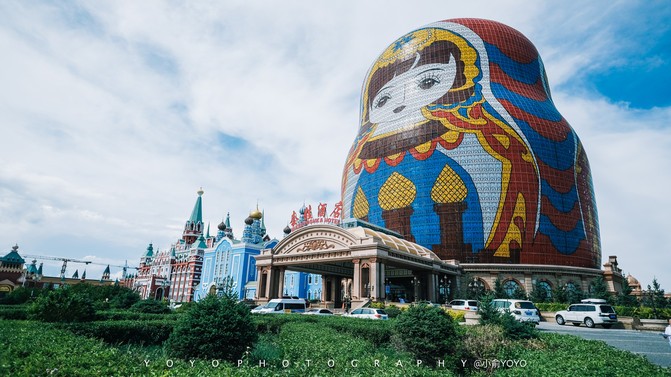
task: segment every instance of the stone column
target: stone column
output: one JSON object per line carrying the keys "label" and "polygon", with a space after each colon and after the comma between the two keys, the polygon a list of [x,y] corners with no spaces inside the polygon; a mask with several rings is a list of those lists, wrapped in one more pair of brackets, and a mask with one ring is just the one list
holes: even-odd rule
{"label": "stone column", "polygon": [[265,297],[266,286],[262,286],[263,280],[263,271],[262,267],[256,267],[257,272],[256,276],[258,277],[256,278],[257,282],[256,297],[258,299]]}
{"label": "stone column", "polygon": [[371,258],[370,261],[369,276],[370,296],[369,296],[372,301],[377,300],[379,297],[378,291],[380,286],[378,278],[379,276],[378,271],[379,265],[376,258]]}
{"label": "stone column", "polygon": [[267,272],[266,283],[265,292],[265,296],[266,298],[271,299],[272,289],[272,283],[273,273],[272,275],[273,268],[268,268]]}
{"label": "stone column", "polygon": [[279,274],[278,285],[278,297],[282,297],[283,296],[283,292],[285,279],[285,273],[286,267],[280,267],[278,270]]}
{"label": "stone column", "polygon": [[330,301],[334,302],[335,304],[336,300],[336,296],[337,294],[336,289],[338,288],[336,282],[336,278],[335,276],[331,276],[330,282],[331,290],[331,294]]}
{"label": "stone column", "polygon": [[361,260],[357,259],[352,260],[352,261],[354,265],[354,273],[352,291],[352,298],[357,300],[360,299],[361,295],[361,286],[360,265],[360,261]]}
{"label": "stone column", "polygon": [[327,276],[325,275],[321,275],[322,289],[321,300],[324,304],[327,300]]}
{"label": "stone column", "polygon": [[378,280],[376,284],[380,287],[375,289],[379,289],[379,298],[384,301],[386,300],[386,287],[385,282],[386,278],[385,271],[385,264],[379,261],[378,266],[379,270],[378,275]]}
{"label": "stone column", "polygon": [[431,272],[427,274],[427,290],[428,296],[427,298],[430,302],[435,303],[436,301],[437,280],[437,276],[435,273]]}

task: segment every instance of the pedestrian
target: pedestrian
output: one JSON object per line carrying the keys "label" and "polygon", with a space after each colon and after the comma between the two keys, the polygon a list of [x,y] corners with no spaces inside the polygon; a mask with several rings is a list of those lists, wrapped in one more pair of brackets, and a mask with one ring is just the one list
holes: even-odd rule
{"label": "pedestrian", "polygon": [[663,335],[669,342],[670,347],[671,345],[671,319],[669,319],[668,322],[668,326],[667,326]]}

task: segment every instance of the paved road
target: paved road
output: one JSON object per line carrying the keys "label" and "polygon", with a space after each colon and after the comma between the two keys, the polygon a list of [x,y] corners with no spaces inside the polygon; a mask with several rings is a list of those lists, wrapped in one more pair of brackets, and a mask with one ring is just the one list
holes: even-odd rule
{"label": "paved road", "polygon": [[643,355],[652,363],[665,367],[671,367],[671,348],[667,340],[662,337],[658,332],[642,331],[618,329],[604,329],[598,326],[591,329],[584,326],[576,327],[572,325],[567,325],[561,326],[553,322],[542,322],[537,328],[542,331],[546,331],[579,336],[586,339],[593,340],[601,340],[614,347],[634,353]]}

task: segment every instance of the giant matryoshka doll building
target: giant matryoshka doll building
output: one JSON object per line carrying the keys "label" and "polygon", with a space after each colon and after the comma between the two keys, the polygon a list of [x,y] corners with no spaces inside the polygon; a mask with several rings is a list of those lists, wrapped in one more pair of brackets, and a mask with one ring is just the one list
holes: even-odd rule
{"label": "giant matryoshka doll building", "polygon": [[559,285],[586,290],[594,277],[602,274],[598,219],[589,164],[585,151],[575,132],[553,104],[542,61],[534,45],[517,30],[497,22],[477,19],[454,19],[439,22],[417,29],[393,41],[376,60],[366,75],[362,90],[359,131],[346,160],[342,180],[343,218],[352,217],[398,232],[406,239],[430,249],[443,260],[458,260],[470,279],[470,285],[491,290],[497,277],[510,292],[518,287],[528,291],[539,284],[549,291]]}

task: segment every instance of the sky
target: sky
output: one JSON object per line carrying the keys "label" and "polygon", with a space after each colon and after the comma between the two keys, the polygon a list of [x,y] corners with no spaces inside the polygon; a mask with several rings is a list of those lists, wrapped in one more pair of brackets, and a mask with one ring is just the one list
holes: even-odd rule
{"label": "sky", "polygon": [[[615,254],[621,268],[647,286],[655,276],[668,293],[671,289],[671,235],[670,226],[671,146],[671,7],[667,1],[468,1],[466,6],[454,1],[345,1],[331,2],[284,1],[273,4],[244,1],[150,1],[62,2],[2,1],[0,9],[0,255],[18,243],[20,253],[93,260],[101,265],[69,264],[68,275],[86,268],[88,277],[100,277],[105,264],[135,266],[149,243],[162,250],[178,239],[202,186],[204,220],[211,224],[212,234],[229,211],[235,236],[241,236],[245,217],[258,205],[264,212],[269,235],[280,238],[293,210],[305,204],[329,203],[329,208],[340,199],[341,173],[347,153],[358,129],[360,89],[368,68],[387,45],[407,32],[439,20],[464,17],[493,19],[521,31],[535,44],[545,64],[554,102],[581,139],[591,164],[600,223],[603,261]],[[58,275],[61,262],[44,260],[47,274]],[[120,278],[120,268],[112,267],[112,275]]]}

